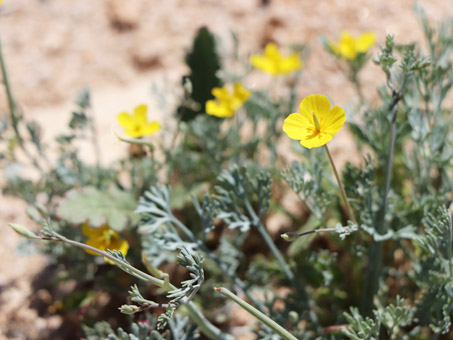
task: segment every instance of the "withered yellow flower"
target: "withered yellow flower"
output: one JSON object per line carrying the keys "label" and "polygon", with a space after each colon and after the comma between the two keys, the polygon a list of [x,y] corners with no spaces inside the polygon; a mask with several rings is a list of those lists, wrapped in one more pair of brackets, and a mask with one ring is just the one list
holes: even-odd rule
{"label": "withered yellow flower", "polygon": [[346,32],[342,32],[340,39],[337,43],[332,42],[328,42],[329,47],[331,48],[333,52],[339,56],[344,59],[351,60],[356,59],[360,53],[366,53],[374,44],[376,40],[375,34],[371,32],[364,33],[357,38],[353,37],[350,33],[345,31]]}
{"label": "withered yellow flower", "polygon": [[330,141],[335,134],[341,129],[346,119],[344,110],[338,106],[331,107],[329,100],[324,96],[319,94],[317,95],[310,95],[302,100],[299,107],[300,113],[292,113],[284,120],[283,131],[292,139],[299,140],[301,145],[310,149],[314,147],[318,147],[323,145]]}
{"label": "withered yellow flower", "polygon": [[[95,228],[88,225],[88,223],[84,223],[82,226],[82,233],[89,239],[84,243],[97,249],[104,251],[108,249],[112,251],[116,250],[122,252],[124,256],[127,254],[129,247],[129,243],[125,240],[119,237],[118,233],[111,229],[110,229],[108,225],[102,225],[101,227]],[[84,250],[89,254],[98,256],[99,254],[89,250]],[[110,260],[106,259],[109,263],[113,263]]]}
{"label": "withered yellow flower", "polygon": [[268,43],[265,48],[263,55],[252,55],[250,59],[251,64],[256,68],[261,70],[272,75],[282,75],[287,74],[291,72],[296,71],[302,68],[302,62],[296,52],[291,54],[292,55],[286,56],[282,55],[276,44],[272,43]]}
{"label": "withered yellow flower", "polygon": [[206,113],[217,117],[224,118],[233,116],[236,110],[240,108],[249,98],[251,94],[250,91],[243,87],[242,83],[235,83],[233,87],[233,92],[230,91],[227,86],[220,88],[213,88],[212,93],[216,99],[214,100],[208,100],[206,103]]}
{"label": "withered yellow flower", "polygon": [[138,105],[134,110],[132,115],[126,112],[120,113],[117,117],[119,123],[124,129],[124,133],[129,136],[134,138],[138,138],[146,135],[150,135],[156,132],[161,128],[159,123],[155,121],[151,122],[147,121],[147,105]]}

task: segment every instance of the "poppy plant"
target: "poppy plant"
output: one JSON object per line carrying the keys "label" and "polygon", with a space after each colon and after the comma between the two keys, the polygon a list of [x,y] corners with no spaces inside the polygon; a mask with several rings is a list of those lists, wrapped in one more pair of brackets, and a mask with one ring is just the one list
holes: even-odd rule
{"label": "poppy plant", "polygon": [[318,94],[308,96],[302,100],[299,107],[300,113],[292,113],[284,120],[283,131],[292,139],[299,140],[301,145],[310,149],[314,147],[324,146],[330,163],[340,189],[340,196],[351,220],[357,224],[354,214],[348,200],[338,172],[326,143],[330,141],[335,134],[341,129],[346,119],[344,110],[338,106],[331,107],[330,101],[323,95]]}

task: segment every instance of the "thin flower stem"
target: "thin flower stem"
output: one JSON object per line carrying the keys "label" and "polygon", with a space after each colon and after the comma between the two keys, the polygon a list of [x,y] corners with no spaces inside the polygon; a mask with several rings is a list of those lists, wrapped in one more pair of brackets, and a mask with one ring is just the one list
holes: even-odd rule
{"label": "thin flower stem", "polygon": [[35,168],[39,171],[41,175],[44,175],[44,171],[36,158],[32,156],[28,149],[25,147],[24,142],[19,130],[19,124],[20,118],[17,114],[17,106],[13,97],[6,69],[6,66],[3,55],[1,41],[0,43],[0,66],[2,74],[2,80],[5,87],[8,103],[11,119],[12,126],[18,142],[19,146],[27,157],[30,159]]}
{"label": "thin flower stem", "polygon": [[327,146],[327,144],[324,145],[324,146],[330,163],[336,179],[339,186],[340,192],[340,196],[346,209],[347,213],[352,222],[357,225],[357,221],[354,215],[350,205],[347,198],[345,191],[335,165],[333,159]]}
{"label": "thin flower stem", "polygon": [[282,238],[289,240],[291,240],[290,241],[300,237],[315,233],[330,232],[336,232],[336,228],[322,228],[320,229],[312,230],[300,233],[295,233],[289,232],[282,235]]}
{"label": "thin flower stem", "polygon": [[256,227],[271,251],[283,270],[287,278],[293,283],[295,277],[293,273],[287,264],[277,247],[259,218],[256,214],[251,205],[248,199],[245,199],[245,204],[248,212],[252,218],[254,226]]}
{"label": "thin flower stem", "polygon": [[124,262],[113,256],[107,252],[98,249],[93,247],[86,244],[71,240],[60,235],[57,237],[43,237],[38,239],[49,241],[58,242],[62,242],[74,246],[97,253],[97,254],[106,258],[113,262],[121,268],[122,267],[126,268],[130,274],[145,281],[156,285],[161,288],[164,288],[164,280],[158,279],[141,271],[127,263]]}
{"label": "thin flower stem", "polygon": [[362,104],[364,101],[364,97],[361,86],[360,81],[358,77],[358,72],[356,71],[352,71],[351,81],[352,81],[354,85],[358,95],[360,104]]}
{"label": "thin flower stem", "polygon": [[[392,93],[392,102],[390,106],[391,117],[390,138],[387,155],[386,172],[385,183],[382,202],[378,219],[376,222],[376,229],[377,233],[382,235],[386,233],[388,227],[385,221],[388,202],[388,195],[390,188],[394,150],[395,149],[396,131],[396,118],[398,103],[401,98],[401,94],[393,90]],[[370,260],[366,272],[362,296],[361,309],[365,315],[372,315],[373,298],[378,288],[378,282],[381,274],[382,260],[382,252],[383,242],[378,242],[374,241],[372,245],[369,258]]]}
{"label": "thin flower stem", "polygon": [[252,306],[244,301],[227,289],[222,287],[215,287],[214,290],[217,291],[229,299],[236,303],[252,315],[262,322],[271,329],[277,334],[281,337],[286,340],[297,340],[297,338],[273,320]]}
{"label": "thin flower stem", "polygon": [[95,114],[94,109],[91,108],[90,113],[91,118],[90,120],[90,124],[89,124],[91,132],[91,141],[94,151],[96,164],[96,168],[99,174],[100,171],[101,157],[101,151],[98,138],[98,135],[96,123],[96,118]]}
{"label": "thin flower stem", "polygon": [[449,240],[449,246],[447,250],[448,254],[447,253],[449,264],[449,273],[450,280],[453,276],[453,271],[452,252],[453,234],[453,221],[450,216]]}
{"label": "thin flower stem", "polygon": [[382,203],[381,208],[380,220],[378,226],[378,233],[384,234],[386,231],[385,217],[387,208],[388,194],[389,193],[392,174],[392,170],[394,151],[395,147],[396,133],[396,116],[398,105],[400,99],[400,95],[393,90],[392,98],[393,97],[391,108],[391,123],[390,138],[387,156],[385,184]]}

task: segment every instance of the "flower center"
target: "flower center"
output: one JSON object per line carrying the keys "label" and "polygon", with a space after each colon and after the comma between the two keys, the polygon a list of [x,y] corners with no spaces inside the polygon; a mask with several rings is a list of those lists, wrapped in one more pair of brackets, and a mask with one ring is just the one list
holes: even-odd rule
{"label": "flower center", "polygon": [[114,238],[116,237],[115,233],[116,234],[113,230],[108,230],[103,232],[102,239],[107,242],[109,242],[113,239],[111,238]]}
{"label": "flower center", "polygon": [[318,133],[319,132],[321,131],[321,128],[319,120],[316,114],[314,113],[316,112],[312,112],[313,120],[315,127]]}

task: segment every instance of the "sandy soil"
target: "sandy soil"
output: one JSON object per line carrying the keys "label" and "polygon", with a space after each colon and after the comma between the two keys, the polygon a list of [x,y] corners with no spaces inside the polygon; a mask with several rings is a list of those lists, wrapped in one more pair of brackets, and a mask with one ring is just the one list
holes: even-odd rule
{"label": "sandy soil", "polygon": [[[92,89],[99,134],[104,148],[114,143],[110,129],[118,112],[131,109],[139,103],[147,103],[152,107],[153,117],[163,117],[167,112],[161,109],[151,95],[151,83],[172,90],[186,69],[183,63],[184,49],[190,46],[192,37],[200,26],[206,25],[217,35],[223,52],[231,46],[230,30],[237,32],[244,53],[256,52],[270,39],[282,45],[293,43],[309,43],[311,50],[299,90],[300,98],[311,93],[325,93],[337,104],[346,106],[355,92],[318,41],[321,36],[335,40],[343,29],[356,34],[366,31],[375,31],[381,44],[387,34],[394,34],[398,42],[410,42],[420,38],[421,32],[414,13],[412,0],[358,1],[336,0],[315,1],[289,0],[229,0],[170,0],[162,1],[128,0],[81,0],[77,1],[57,0],[4,0],[0,7],[0,37],[8,67],[14,93],[27,118],[37,120],[43,124],[47,141],[63,130],[68,120],[72,101],[77,91],[88,83]],[[59,322],[54,318],[41,319],[29,306],[27,298],[31,292],[30,286],[32,279],[47,263],[41,256],[19,257],[15,251],[19,238],[4,226],[7,222],[30,223],[25,218],[23,202],[0,195],[0,225],[3,231],[0,250],[0,339],[39,339],[45,330],[57,327]],[[433,21],[453,15],[453,7],[448,0],[419,1]],[[368,99],[376,98],[375,85],[383,81],[383,76],[373,64],[369,63],[361,76]],[[5,91],[0,91],[0,114],[6,114]],[[259,88],[259,82],[253,78],[246,85]],[[117,157],[118,153],[111,153],[102,161],[107,162]],[[337,147],[336,153],[341,156],[341,150]]]}

